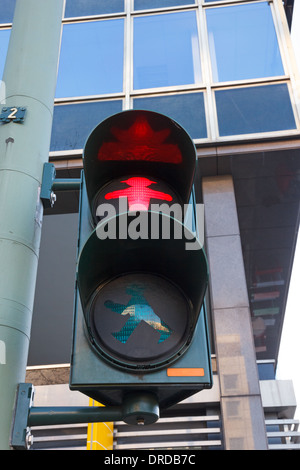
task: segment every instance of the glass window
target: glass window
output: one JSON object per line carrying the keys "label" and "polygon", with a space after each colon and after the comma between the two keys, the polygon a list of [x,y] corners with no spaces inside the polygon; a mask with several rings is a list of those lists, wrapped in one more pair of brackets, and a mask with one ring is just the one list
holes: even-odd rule
{"label": "glass window", "polygon": [[286,84],[272,84],[274,85],[259,86],[221,90],[217,90],[215,94],[218,118],[220,136],[277,131],[296,128],[295,122],[288,89]]}
{"label": "glass window", "polygon": [[0,23],[12,23],[16,1],[17,0],[1,0],[0,11]]}
{"label": "glass window", "polygon": [[63,25],[63,31],[58,78],[56,92],[56,97],[67,97],[93,95],[120,92],[123,90],[123,59],[124,37],[124,24],[123,19],[112,19],[114,20],[97,21]]}
{"label": "glass window", "polygon": [[94,15],[113,13],[124,12],[124,0],[67,0],[66,2],[65,17],[74,17]]}
{"label": "glass window", "polygon": [[273,363],[258,363],[257,366],[258,368],[259,380],[275,380],[275,376],[274,365]]}
{"label": "glass window", "polygon": [[0,30],[0,81],[2,78],[5,64],[8,47],[10,35],[10,29],[8,30]]}
{"label": "glass window", "polygon": [[122,100],[112,100],[110,101],[106,101],[86,103],[62,105],[54,107],[54,112],[50,150],[54,151],[80,149],[84,147],[85,141],[93,129],[104,119],[111,115],[122,111]]}
{"label": "glass window", "polygon": [[189,134],[193,139],[202,138],[206,138],[207,136],[205,117],[204,100],[203,93],[190,93],[186,94],[180,94],[147,98],[137,98],[133,100],[133,109],[143,109],[158,112],[167,115],[179,123]]}
{"label": "glass window", "polygon": [[270,7],[267,3],[256,3],[216,8],[206,10],[207,25],[208,31],[210,53],[213,78],[215,82],[247,79],[276,76],[284,75],[280,54]]}
{"label": "glass window", "polygon": [[196,11],[182,12],[138,17],[134,18],[134,89],[138,89],[190,84],[200,82],[201,78],[200,57],[196,16]]}
{"label": "glass window", "polygon": [[134,0],[134,9],[137,10],[149,9],[160,8],[176,6],[191,4],[195,4],[195,0]]}

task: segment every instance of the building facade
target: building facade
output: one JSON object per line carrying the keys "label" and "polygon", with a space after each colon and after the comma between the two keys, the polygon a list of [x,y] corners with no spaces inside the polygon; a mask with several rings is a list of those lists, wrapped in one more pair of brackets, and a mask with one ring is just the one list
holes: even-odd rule
{"label": "building facade", "polygon": [[[57,177],[79,177],[82,167],[82,149],[91,130],[106,117],[126,109],[146,109],[166,114],[181,124],[193,139],[197,149],[198,163],[195,187],[197,201],[205,204],[205,242],[210,271],[210,287],[208,297],[214,382],[212,390],[202,392],[164,412],[156,425],[138,432],[121,423],[114,424],[114,448],[146,448],[249,449],[296,448],[300,446],[297,423],[293,418],[296,404],[291,381],[275,381],[275,373],[299,221],[300,169],[300,81],[292,49],[289,30],[290,4],[283,5],[281,1],[129,0],[66,0],[49,160],[56,165]],[[36,404],[86,403],[87,398],[68,390],[76,258],[79,194],[75,191],[58,192],[54,207],[45,211],[29,354],[27,379],[37,387]],[[66,432],[66,428],[32,430],[36,438],[33,448],[86,447],[87,427],[77,426]],[[4,0],[0,10],[0,73],[4,67],[15,1]]]}

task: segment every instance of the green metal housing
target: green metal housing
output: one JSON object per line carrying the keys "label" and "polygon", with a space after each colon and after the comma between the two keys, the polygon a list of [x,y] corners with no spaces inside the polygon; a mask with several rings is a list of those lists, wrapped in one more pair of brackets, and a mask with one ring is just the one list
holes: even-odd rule
{"label": "green metal housing", "polygon": [[[105,202],[105,197],[99,199],[100,192],[112,181],[127,183],[130,178],[152,184],[162,180],[178,196],[176,202],[182,210],[191,200],[196,163],[196,151],[192,140],[183,128],[167,116],[148,111],[130,110],[110,117],[98,125],[91,133],[85,144],[81,190],[77,274],[74,315],[74,324],[70,380],[70,388],[82,392],[105,405],[114,406],[122,405],[125,397],[134,393],[152,393],[161,408],[168,407],[197,392],[212,386],[212,377],[208,330],[204,299],[208,283],[208,266],[204,250],[191,227],[186,224],[186,218],[161,212],[156,220],[169,223],[170,231],[166,238],[161,228],[153,238],[152,216],[158,216],[152,207],[139,213],[148,227],[144,236],[114,236],[100,237],[99,233],[110,220],[119,229],[121,225],[128,230],[131,217],[138,216],[129,207],[114,209],[112,215],[98,223],[95,206]],[[196,208],[193,204],[194,221],[197,227]],[[149,289],[141,294],[132,293],[139,289]],[[194,244],[193,249],[186,247],[188,242]]]}

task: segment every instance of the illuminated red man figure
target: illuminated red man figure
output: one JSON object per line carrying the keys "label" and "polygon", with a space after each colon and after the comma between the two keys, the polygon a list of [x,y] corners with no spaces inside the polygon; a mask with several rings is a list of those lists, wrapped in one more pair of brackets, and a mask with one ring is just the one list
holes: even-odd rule
{"label": "illuminated red man figure", "polygon": [[149,188],[151,184],[157,183],[146,178],[142,177],[132,177],[124,181],[121,182],[126,184],[130,187],[123,189],[114,191],[106,194],[104,198],[108,200],[123,197],[127,197],[129,207],[129,211],[147,211],[149,208],[150,200],[151,198],[168,201],[172,201],[172,198],[169,194]]}

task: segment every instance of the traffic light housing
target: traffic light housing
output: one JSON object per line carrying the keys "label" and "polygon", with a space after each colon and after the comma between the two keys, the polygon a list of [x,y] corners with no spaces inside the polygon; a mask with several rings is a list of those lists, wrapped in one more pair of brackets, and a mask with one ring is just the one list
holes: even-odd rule
{"label": "traffic light housing", "polygon": [[166,116],[148,111],[124,111],[105,120],[92,131],[84,147],[80,208],[79,241],[70,388],[82,392],[106,405],[120,405],[128,393],[153,392],[161,408],[169,406],[205,388],[211,387],[212,380],[207,323],[204,299],[208,281],[208,269],[204,251],[188,220],[190,214],[196,226],[196,209],[193,203],[193,184],[196,162],[195,146],[183,128]]}

